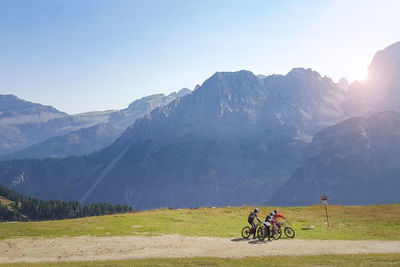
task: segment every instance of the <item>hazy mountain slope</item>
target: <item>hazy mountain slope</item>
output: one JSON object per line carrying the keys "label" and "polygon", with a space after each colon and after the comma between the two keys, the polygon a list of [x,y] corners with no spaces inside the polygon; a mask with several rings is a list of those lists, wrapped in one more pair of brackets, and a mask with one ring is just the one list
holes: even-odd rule
{"label": "hazy mountain slope", "polygon": [[23,150],[3,157],[2,159],[6,160],[22,158],[34,158],[41,159],[51,157],[64,157],[74,155],[81,155],[88,154],[101,149],[109,145],[117,139],[123,131],[115,128],[109,124],[102,123],[88,128],[84,128],[77,131],[66,134],[67,135],[53,137],[41,143],[33,145]]}
{"label": "hazy mountain slope", "polygon": [[[22,100],[13,95],[0,95],[0,155],[10,153],[27,146],[37,141],[38,136],[34,134],[31,138],[31,131],[27,130],[22,126],[27,123],[36,126],[56,118],[61,118],[67,116],[67,114],[59,111],[52,107],[33,103]],[[32,132],[36,131],[34,128]],[[44,133],[47,130],[43,130]]]}
{"label": "hazy mountain slope", "polygon": [[[126,109],[119,111],[104,111],[90,112],[73,115],[59,112],[54,108],[31,103],[17,98],[14,96],[1,96],[0,101],[0,137],[3,137],[0,142],[0,155],[5,155],[17,151],[19,152],[4,158],[30,158],[37,155],[40,158],[56,156],[81,155],[83,153],[89,153],[109,145],[124,130],[138,118],[142,117],[156,107],[163,106],[169,103],[176,98],[191,92],[189,89],[183,89],[177,93],[173,93],[167,96],[161,94],[153,95],[136,100]],[[81,129],[95,126],[95,125],[105,123],[109,123],[111,127],[116,128],[113,132],[109,128],[107,136],[103,135],[92,135],[93,140],[82,136],[89,134],[90,130],[85,130],[86,134],[79,132]],[[70,138],[73,136],[81,136],[79,142],[66,142],[65,134],[71,133]],[[60,138],[51,139],[56,136],[60,136]],[[70,146],[73,143],[76,145]]]}
{"label": "hazy mountain slope", "polygon": [[302,167],[298,169],[276,195],[280,197],[281,204],[288,205],[304,205],[318,202],[320,196],[328,195],[332,203],[349,204],[395,203],[400,200],[398,190],[400,183],[400,113],[395,112],[381,112],[368,117],[355,117],[325,129],[316,134],[312,142],[305,151],[305,160]]}
{"label": "hazy mountain slope", "polygon": [[37,122],[41,122],[46,121],[53,118],[63,116],[67,114],[61,112],[54,108],[50,106],[46,106],[22,100],[17,97],[13,95],[0,95],[0,119],[2,123],[14,123]]}
{"label": "hazy mountain slope", "polygon": [[111,114],[108,120],[108,122],[116,128],[124,130],[135,122],[136,119],[140,118],[149,113],[155,108],[164,106],[168,104],[177,98],[185,96],[186,94],[190,94],[192,91],[186,88],[184,88],[179,91],[169,94],[170,95],[158,94],[152,95],[133,101],[127,108]]}
{"label": "hazy mountain slope", "polygon": [[[270,197],[270,193],[286,180],[297,166],[303,149],[307,144],[305,136],[312,134],[314,130],[322,128],[324,124],[341,120],[341,115],[332,103],[341,100],[342,94],[332,81],[310,70],[296,69],[284,76],[278,75],[260,78],[247,71],[228,73],[217,73],[207,80],[191,94],[175,100],[166,106],[155,110],[129,127],[113,145],[90,156],[69,158],[62,160],[0,162],[0,181],[14,190],[46,199],[59,195],[65,199],[80,199],[86,202],[108,201],[128,203],[138,209],[166,206],[185,207],[204,205],[247,204],[261,203]],[[24,177],[24,182],[17,182],[22,173]]]}

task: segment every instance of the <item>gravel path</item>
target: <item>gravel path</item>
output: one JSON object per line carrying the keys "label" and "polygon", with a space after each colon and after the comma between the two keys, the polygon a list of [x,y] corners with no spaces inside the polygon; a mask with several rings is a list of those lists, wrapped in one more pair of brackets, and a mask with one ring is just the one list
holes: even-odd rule
{"label": "gravel path", "polygon": [[371,253],[400,253],[400,241],[355,241],[333,240],[306,240],[296,239],[290,240],[286,239],[269,242],[264,242],[253,240],[201,237],[187,237],[175,235],[165,235],[156,237],[125,236],[121,237],[92,237],[86,236],[67,238],[29,238],[7,239],[0,242],[0,263],[23,262],[46,262],[69,261],[115,260],[128,259],[161,258],[182,257],[230,257],[234,258],[243,257],[286,255],[348,254]]}

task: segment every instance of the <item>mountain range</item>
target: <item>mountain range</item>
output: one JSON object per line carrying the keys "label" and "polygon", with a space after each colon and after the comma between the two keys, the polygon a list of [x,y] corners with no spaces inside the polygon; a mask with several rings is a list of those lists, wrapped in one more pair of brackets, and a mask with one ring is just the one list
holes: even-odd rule
{"label": "mountain range", "polygon": [[3,155],[2,159],[31,158],[62,157],[73,155],[80,155],[87,154],[105,147],[109,145],[130,125],[137,119],[148,113],[155,108],[166,105],[177,97],[181,97],[191,92],[189,89],[184,88],[178,92],[172,93],[168,95],[161,94],[151,95],[134,101],[125,109],[114,111],[104,111],[90,112],[73,115],[69,115],[59,111],[52,107],[29,102],[19,99],[15,96],[11,95],[0,95],[0,137],[2,141],[0,144],[0,156]]}
{"label": "mountain range", "polygon": [[[339,84],[311,69],[295,68],[285,75],[255,75],[249,71],[227,72],[217,72],[192,92],[148,113],[128,127],[115,142],[101,150],[88,155],[68,157],[63,159],[45,159],[17,160],[0,162],[0,183],[26,195],[48,199],[79,200],[84,203],[103,201],[128,204],[137,209],[145,209],[163,207],[192,207],[205,205],[284,204],[298,205],[315,203],[321,194],[329,194],[336,203],[356,204],[398,202],[397,194],[390,187],[398,184],[395,176],[399,169],[396,149],[399,135],[397,108],[400,100],[396,92],[400,63],[400,42],[376,53],[369,68],[369,77],[366,81],[353,83],[345,91],[343,82]],[[382,190],[371,198],[370,194],[379,184]],[[391,197],[382,193],[387,189]]]}

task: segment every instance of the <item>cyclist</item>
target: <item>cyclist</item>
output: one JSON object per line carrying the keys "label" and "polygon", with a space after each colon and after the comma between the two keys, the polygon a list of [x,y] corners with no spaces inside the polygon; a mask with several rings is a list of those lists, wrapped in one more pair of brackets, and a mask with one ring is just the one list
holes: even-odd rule
{"label": "cyclist", "polygon": [[281,218],[285,219],[285,217],[283,215],[279,214],[277,209],[274,210],[275,217],[274,215],[274,219]]}
{"label": "cyclist", "polygon": [[273,220],[270,215],[267,215],[265,219],[265,220],[264,224],[266,228],[266,232],[268,239],[268,241],[271,241],[270,237],[271,231],[271,221]]}
{"label": "cyclist", "polygon": [[271,217],[271,221],[273,225],[274,224],[275,214],[276,216],[275,211],[273,211],[269,213],[269,216]]}
{"label": "cyclist", "polygon": [[252,211],[249,215],[248,219],[248,223],[251,224],[253,232],[253,237],[255,240],[256,236],[256,226],[254,222],[254,219],[257,219],[260,223],[261,221],[257,216],[257,215],[259,211],[259,209],[257,208],[255,208],[254,211]]}
{"label": "cyclist", "polygon": [[[273,219],[275,224],[279,227],[280,227],[280,221],[279,223],[278,218],[286,219],[285,218],[283,215],[279,214],[277,209],[275,209],[273,213],[274,214]],[[272,215],[272,212],[271,213]]]}
{"label": "cyclist", "polygon": [[275,233],[276,230],[281,227],[281,225],[279,221],[275,218],[276,214],[276,212],[274,212],[279,210],[274,210],[276,211],[271,211],[268,216],[270,216],[271,220],[270,223],[271,221],[271,231],[273,231]]}

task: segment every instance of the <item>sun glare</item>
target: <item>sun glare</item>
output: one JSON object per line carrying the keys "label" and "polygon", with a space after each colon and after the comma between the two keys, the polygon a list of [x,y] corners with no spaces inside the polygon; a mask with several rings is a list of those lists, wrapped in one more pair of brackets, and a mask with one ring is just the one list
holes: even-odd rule
{"label": "sun glare", "polygon": [[356,71],[353,75],[350,80],[353,81],[363,81],[367,79],[368,72],[366,71],[368,70],[358,70],[360,71]]}

